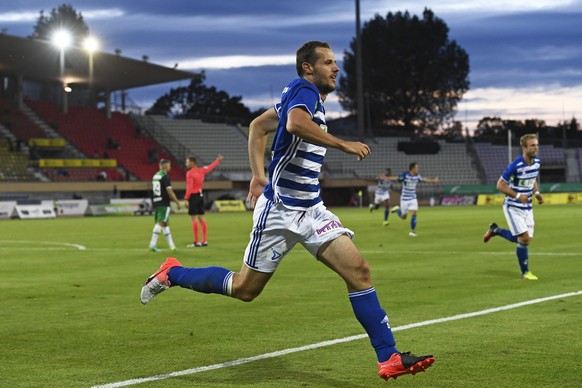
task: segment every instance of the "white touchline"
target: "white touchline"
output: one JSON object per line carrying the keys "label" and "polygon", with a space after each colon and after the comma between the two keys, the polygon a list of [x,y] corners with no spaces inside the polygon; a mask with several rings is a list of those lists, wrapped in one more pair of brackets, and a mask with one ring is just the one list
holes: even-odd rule
{"label": "white touchline", "polygon": [[[148,377],[128,380],[101,385],[94,386],[91,388],[114,388],[138,384],[152,381],[168,379],[168,378],[194,374],[206,371],[235,366],[259,360],[281,356],[289,354],[333,345],[352,341],[367,338],[367,334],[361,334],[339,339],[326,341],[294,348],[286,349],[274,352],[212,365],[205,366]],[[420,322],[392,328],[393,332],[424,326],[474,317],[544,302],[557,299],[580,295],[582,295],[582,291],[577,291],[568,293],[546,297],[479,311],[475,312],[456,315],[448,317],[424,321]]]}
{"label": "white touchline", "polygon": [[[75,248],[79,250],[86,250],[86,247],[82,245],[78,244],[61,242],[47,241],[41,241],[19,240],[20,241],[12,240],[0,240],[0,243],[10,243],[29,244],[31,243],[35,245],[40,245],[45,244],[61,246],[71,247]],[[49,249],[53,249],[54,250],[56,248],[47,248]],[[27,250],[30,247],[26,247]],[[35,248],[34,246],[33,249]]]}

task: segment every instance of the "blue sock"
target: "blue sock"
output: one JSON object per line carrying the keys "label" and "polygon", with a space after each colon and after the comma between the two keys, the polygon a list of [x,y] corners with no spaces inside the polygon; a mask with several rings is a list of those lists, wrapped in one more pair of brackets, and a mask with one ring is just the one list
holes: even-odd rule
{"label": "blue sock", "polygon": [[390,212],[389,209],[385,209],[384,214],[384,221],[388,221],[389,216]]}
{"label": "blue sock", "polygon": [[416,222],[417,224],[416,220],[416,218],[417,220],[416,215],[412,215],[411,218],[410,224],[412,232],[413,231],[414,231],[416,227]]}
{"label": "blue sock", "polygon": [[373,287],[368,289],[360,291],[352,292],[348,294],[355,316],[367,333],[373,347],[376,351],[378,362],[383,362],[389,359],[391,355],[398,352],[395,346],[396,343],[391,330],[387,314],[380,305],[375,289]]}
{"label": "blue sock", "polygon": [[233,274],[233,272],[224,268],[215,266],[202,268],[187,268],[179,266],[171,268],[168,272],[168,279],[172,286],[178,286],[200,292],[227,295],[227,286],[229,281]]}
{"label": "blue sock", "polygon": [[402,218],[402,213],[400,209],[397,210],[397,215]]}
{"label": "blue sock", "polygon": [[520,243],[517,244],[516,252],[519,264],[521,271],[522,275],[528,272],[528,246],[524,244]]}
{"label": "blue sock", "polygon": [[511,242],[517,243],[517,236],[513,236],[512,234],[509,230],[498,227],[497,227],[494,232],[495,235],[498,235],[502,237]]}

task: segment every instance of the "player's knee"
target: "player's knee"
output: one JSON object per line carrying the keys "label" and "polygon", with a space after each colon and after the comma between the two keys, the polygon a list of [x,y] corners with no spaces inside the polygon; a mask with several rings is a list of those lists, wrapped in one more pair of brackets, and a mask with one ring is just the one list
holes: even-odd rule
{"label": "player's knee", "polygon": [[531,241],[532,243],[532,238],[528,235],[527,234],[525,235],[519,236],[518,241],[519,242],[524,245],[530,245]]}
{"label": "player's knee", "polygon": [[355,277],[357,278],[358,282],[370,282],[371,280],[371,274],[370,267],[367,261],[363,259],[362,259],[359,264],[356,268],[354,272]]}
{"label": "player's knee", "polygon": [[235,289],[233,295],[235,298],[240,300],[244,302],[251,302],[255,299],[261,294],[261,290],[254,289],[238,288],[240,289]]}

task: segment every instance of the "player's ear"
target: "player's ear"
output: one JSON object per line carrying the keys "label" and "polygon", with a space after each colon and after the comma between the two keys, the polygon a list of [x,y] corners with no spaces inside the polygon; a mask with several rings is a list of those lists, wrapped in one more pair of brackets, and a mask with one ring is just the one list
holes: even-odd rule
{"label": "player's ear", "polygon": [[312,75],[313,73],[313,67],[308,62],[304,62],[302,63],[303,75]]}

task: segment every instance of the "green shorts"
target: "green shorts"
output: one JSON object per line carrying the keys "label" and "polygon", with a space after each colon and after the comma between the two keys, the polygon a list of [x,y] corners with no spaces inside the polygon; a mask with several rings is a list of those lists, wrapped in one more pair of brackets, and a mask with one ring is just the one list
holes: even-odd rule
{"label": "green shorts", "polygon": [[155,208],[154,209],[154,213],[155,223],[168,222],[171,208],[169,207],[157,207]]}

